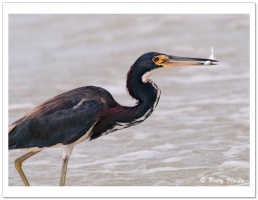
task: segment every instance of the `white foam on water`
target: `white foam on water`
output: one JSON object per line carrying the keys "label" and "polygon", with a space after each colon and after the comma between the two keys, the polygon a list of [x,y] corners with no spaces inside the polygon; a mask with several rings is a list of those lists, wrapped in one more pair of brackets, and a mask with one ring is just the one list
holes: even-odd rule
{"label": "white foam on water", "polygon": [[167,181],[158,181],[158,182],[153,185],[156,186],[171,186],[174,184]]}
{"label": "white foam on water", "polygon": [[134,140],[144,140],[148,138],[149,136],[146,134],[147,135],[143,134],[134,134],[133,137]]}
{"label": "white foam on water", "polygon": [[245,169],[249,168],[249,163],[242,161],[227,161],[225,162],[220,165],[219,164],[219,168],[226,169],[230,169],[234,170],[241,169]]}
{"label": "white foam on water", "polygon": [[140,150],[142,151],[133,152],[122,155],[117,158],[120,158],[128,160],[132,160],[130,161],[135,160],[143,159],[152,158],[153,156],[157,156],[156,155],[161,153],[158,151],[144,150]]}
{"label": "white foam on water", "polygon": [[168,158],[162,161],[163,162],[168,163],[175,162],[179,162],[185,159],[188,159],[190,157],[184,156],[182,157],[174,157]]}
{"label": "white foam on water", "polygon": [[227,151],[224,153],[224,157],[225,156],[230,158],[237,157],[241,154],[243,154],[248,155],[249,153],[249,145],[243,145],[239,146],[235,146],[231,148]]}
{"label": "white foam on water", "polygon": [[153,173],[164,172],[169,171],[167,172],[174,171],[189,170],[194,170],[205,169],[209,168],[208,166],[194,167],[171,167],[165,166],[167,167],[159,167],[145,170],[143,173],[144,174]]}
{"label": "white foam on water", "polygon": [[176,171],[180,170],[180,168],[174,167],[158,167],[156,168],[145,170],[145,172],[143,172],[144,174],[153,173],[161,172],[170,171]]}
{"label": "white foam on water", "polygon": [[166,151],[177,148],[177,145],[172,144],[168,143],[154,147],[154,149],[161,151]]}
{"label": "white foam on water", "polygon": [[109,163],[102,166],[102,167],[107,168],[113,168],[120,167],[124,165],[128,165],[128,163],[122,162],[124,163],[118,162],[111,162],[113,163]]}

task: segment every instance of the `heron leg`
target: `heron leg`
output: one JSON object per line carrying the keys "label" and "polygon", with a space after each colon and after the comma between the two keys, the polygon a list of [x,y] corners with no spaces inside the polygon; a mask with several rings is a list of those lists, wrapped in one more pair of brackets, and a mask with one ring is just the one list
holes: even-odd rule
{"label": "heron leg", "polygon": [[22,169],[22,165],[23,161],[27,160],[29,158],[39,152],[40,151],[32,151],[16,159],[15,160],[14,162],[16,170],[17,170],[25,186],[29,186],[29,183]]}
{"label": "heron leg", "polygon": [[63,159],[62,168],[60,182],[60,184],[58,185],[63,186],[65,185],[66,174],[69,157],[68,159],[67,157]]}
{"label": "heron leg", "polygon": [[65,185],[66,176],[68,161],[71,155],[74,145],[67,145],[63,147],[62,162],[62,169],[61,173],[60,184],[58,185],[63,186]]}

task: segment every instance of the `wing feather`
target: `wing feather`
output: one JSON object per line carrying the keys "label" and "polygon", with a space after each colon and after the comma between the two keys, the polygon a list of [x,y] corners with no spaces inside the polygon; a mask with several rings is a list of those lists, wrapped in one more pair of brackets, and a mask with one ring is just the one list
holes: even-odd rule
{"label": "wing feather", "polygon": [[81,138],[99,119],[101,117],[96,113],[108,107],[115,106],[113,98],[108,92],[101,88],[93,87],[89,87],[78,88],[74,90],[64,93],[53,98],[38,106],[29,113],[9,126],[9,149],[16,149],[36,147],[40,148],[53,146],[60,143],[65,144],[69,144],[74,142]]}

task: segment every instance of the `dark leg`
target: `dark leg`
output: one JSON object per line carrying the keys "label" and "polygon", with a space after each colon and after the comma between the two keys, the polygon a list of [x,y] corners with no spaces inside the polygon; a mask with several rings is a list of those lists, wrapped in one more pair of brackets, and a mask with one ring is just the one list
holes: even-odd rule
{"label": "dark leg", "polygon": [[29,158],[39,152],[40,151],[33,152],[35,151],[32,151],[18,158],[14,161],[15,167],[19,174],[25,186],[29,186],[29,183],[22,169],[22,165],[23,161],[27,160]]}

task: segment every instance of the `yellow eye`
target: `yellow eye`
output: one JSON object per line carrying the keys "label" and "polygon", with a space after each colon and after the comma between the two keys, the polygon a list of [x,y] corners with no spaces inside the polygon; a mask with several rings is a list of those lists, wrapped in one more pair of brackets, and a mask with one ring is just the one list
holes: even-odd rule
{"label": "yellow eye", "polygon": [[155,64],[158,60],[159,62],[159,57],[158,56],[154,56],[152,59],[152,60]]}

